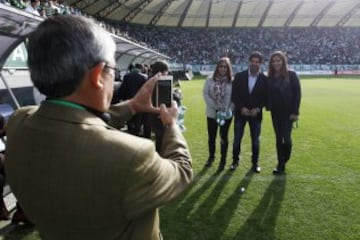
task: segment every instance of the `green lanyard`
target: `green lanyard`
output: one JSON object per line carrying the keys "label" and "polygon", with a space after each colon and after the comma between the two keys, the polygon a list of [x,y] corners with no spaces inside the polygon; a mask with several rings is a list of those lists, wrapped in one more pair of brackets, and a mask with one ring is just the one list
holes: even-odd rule
{"label": "green lanyard", "polygon": [[45,101],[48,102],[57,104],[70,107],[73,108],[79,109],[82,110],[86,110],[86,108],[80,105],[73,102],[68,101],[64,100],[54,99],[49,99]]}

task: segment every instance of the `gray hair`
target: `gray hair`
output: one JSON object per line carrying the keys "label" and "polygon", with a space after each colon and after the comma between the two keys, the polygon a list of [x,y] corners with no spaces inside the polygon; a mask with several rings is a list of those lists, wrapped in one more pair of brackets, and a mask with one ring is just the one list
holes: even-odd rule
{"label": "gray hair", "polygon": [[72,94],[78,87],[82,81],[84,76],[87,71],[100,62],[113,62],[116,46],[110,35],[93,21],[84,17],[72,15],[65,16],[61,15],[48,18],[40,24],[36,30],[29,36],[28,53],[28,64],[30,71],[32,81],[41,93],[52,98],[61,98]]}

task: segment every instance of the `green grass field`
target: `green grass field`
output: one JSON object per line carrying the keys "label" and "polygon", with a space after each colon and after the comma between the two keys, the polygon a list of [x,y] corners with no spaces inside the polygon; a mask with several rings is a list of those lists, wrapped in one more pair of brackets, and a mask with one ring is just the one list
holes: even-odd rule
{"label": "green grass field", "polygon": [[[181,83],[184,98],[183,103],[187,108],[185,123],[187,129],[185,133],[192,155],[195,175],[194,182],[186,193],[178,200],[161,208],[161,227],[165,240],[185,240],[254,239],[258,240],[273,239],[295,240],[306,239],[359,239],[360,227],[360,176],[360,78],[305,78],[301,81],[302,87],[302,97],[299,126],[293,133],[293,155],[287,166],[287,175],[274,177],[271,170],[276,166],[276,157],[274,135],[269,114],[265,111],[261,139],[260,164],[263,171],[259,174],[249,173],[251,151],[249,131],[247,127],[243,140],[241,157],[242,161],[235,173],[228,170],[231,163],[231,152],[232,148],[230,144],[226,170],[219,174],[215,174],[219,160],[218,154],[215,164],[209,169],[202,168],[207,158],[207,141],[205,108],[202,96],[203,80],[197,79]],[[2,239],[10,240],[17,239],[32,240],[39,239],[37,232],[30,229],[15,228],[3,235]],[[233,127],[230,131],[230,143],[232,143]],[[245,192],[240,192],[242,187],[246,188]]]}

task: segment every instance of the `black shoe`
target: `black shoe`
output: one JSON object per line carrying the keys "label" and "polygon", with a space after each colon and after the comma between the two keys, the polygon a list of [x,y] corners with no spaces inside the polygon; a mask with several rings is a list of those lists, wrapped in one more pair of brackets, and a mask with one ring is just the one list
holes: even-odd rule
{"label": "black shoe", "polygon": [[285,173],[285,169],[281,168],[276,168],[273,170],[273,174],[276,175],[281,175]]}
{"label": "black shoe", "polygon": [[257,165],[253,165],[251,168],[252,171],[256,173],[260,173],[261,171],[261,170],[260,166]]}
{"label": "black shoe", "polygon": [[212,163],[214,160],[213,158],[209,158],[205,164],[204,166],[207,167],[211,167]]}
{"label": "black shoe", "polygon": [[238,164],[237,163],[233,163],[230,167],[231,172],[232,171],[235,171],[238,166]]}
{"label": "black shoe", "polygon": [[11,222],[13,224],[18,225],[22,225],[28,227],[32,227],[33,225],[30,220],[26,217],[22,211],[22,210],[20,211],[16,211],[13,216]]}
{"label": "black shoe", "polygon": [[217,170],[218,173],[222,172],[224,170],[224,166],[220,165]]}

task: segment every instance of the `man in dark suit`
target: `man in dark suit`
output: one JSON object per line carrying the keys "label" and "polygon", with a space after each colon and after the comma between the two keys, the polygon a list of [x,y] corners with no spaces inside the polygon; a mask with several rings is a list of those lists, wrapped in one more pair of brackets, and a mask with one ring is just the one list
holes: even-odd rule
{"label": "man in dark suit", "polygon": [[[158,108],[154,108],[151,103],[151,94],[159,76],[149,79],[132,99],[110,107],[112,97],[116,66],[115,57],[116,46],[110,34],[90,19],[76,15],[60,16],[45,19],[29,37],[28,46],[28,63],[32,82],[47,99],[39,106],[29,106],[18,109],[9,120],[7,126],[7,142],[5,168],[10,186],[20,203],[24,211],[41,235],[42,239],[63,240],[111,240],[161,240],[158,207],[178,197],[190,184],[192,177],[191,156],[185,140],[175,120],[177,110],[174,104],[170,109],[162,105]],[[123,121],[140,112],[158,113],[164,128],[163,141],[158,155],[152,141],[122,132],[117,129]]]}
{"label": "man in dark suit", "polygon": [[252,165],[251,170],[258,173],[262,170],[258,164],[260,143],[259,139],[261,131],[262,115],[262,108],[266,105],[267,95],[266,77],[260,70],[263,59],[261,53],[256,51],[251,54],[249,58],[249,66],[248,70],[236,74],[233,84],[232,93],[232,101],[235,106],[235,111],[234,115],[235,119],[234,130],[233,153],[233,162],[230,168],[232,170],[236,169],[240,161],[241,143],[246,123],[249,123],[252,143]]}
{"label": "man in dark suit", "polygon": [[[143,67],[141,64],[137,63],[124,77],[123,82],[119,90],[120,99],[125,101],[135,96],[135,95],[147,80],[147,76],[143,74],[142,73]],[[133,135],[140,136],[142,127],[144,122],[144,114],[139,113],[139,114],[134,115],[131,119],[127,121],[128,133],[132,134]]]}

